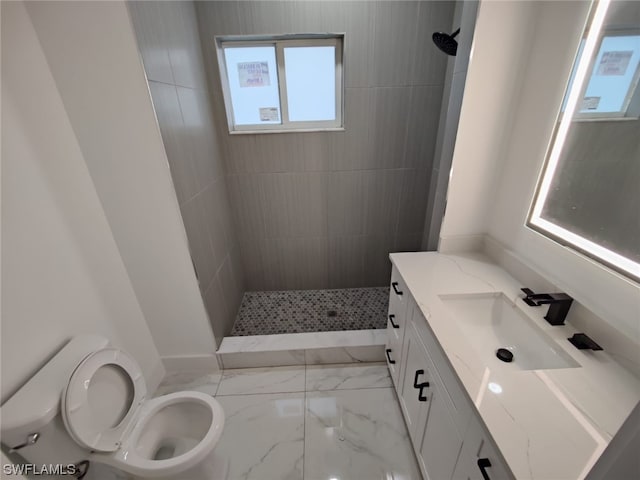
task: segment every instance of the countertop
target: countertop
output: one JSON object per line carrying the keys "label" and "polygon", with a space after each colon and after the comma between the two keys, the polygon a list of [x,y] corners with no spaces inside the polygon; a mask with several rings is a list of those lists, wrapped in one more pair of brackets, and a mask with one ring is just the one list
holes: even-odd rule
{"label": "countertop", "polygon": [[[585,477],[640,399],[640,380],[618,364],[604,351],[577,350],[566,339],[577,332],[571,325],[553,326],[544,321],[547,307],[528,307],[522,300],[521,284],[483,254],[441,254],[433,252],[391,254],[390,258],[400,273],[473,405],[517,479],[579,479]],[[502,292],[566,353],[579,363],[581,367],[544,370],[514,370],[510,364],[492,363],[483,359],[461,333],[460,328],[450,317],[439,295],[489,293]]]}

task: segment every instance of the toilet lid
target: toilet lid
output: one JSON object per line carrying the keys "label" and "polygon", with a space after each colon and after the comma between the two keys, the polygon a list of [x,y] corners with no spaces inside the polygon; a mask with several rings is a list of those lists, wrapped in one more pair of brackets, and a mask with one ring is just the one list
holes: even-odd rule
{"label": "toilet lid", "polygon": [[146,396],[146,388],[143,375],[136,361],[123,351],[113,348],[106,348],[90,354],[76,368],[70,378],[62,397],[62,415],[67,430],[76,442],[95,451],[110,452],[118,449],[123,438],[135,421],[136,415]]}

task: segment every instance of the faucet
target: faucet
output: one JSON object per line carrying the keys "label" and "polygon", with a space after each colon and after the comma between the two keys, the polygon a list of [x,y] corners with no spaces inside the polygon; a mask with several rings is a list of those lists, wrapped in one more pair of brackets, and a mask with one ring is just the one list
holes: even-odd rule
{"label": "faucet", "polygon": [[537,294],[528,288],[520,288],[527,296],[522,300],[530,306],[539,306],[545,304],[549,304],[547,315],[543,318],[552,325],[563,325],[573,300],[570,296],[564,293],[550,293]]}

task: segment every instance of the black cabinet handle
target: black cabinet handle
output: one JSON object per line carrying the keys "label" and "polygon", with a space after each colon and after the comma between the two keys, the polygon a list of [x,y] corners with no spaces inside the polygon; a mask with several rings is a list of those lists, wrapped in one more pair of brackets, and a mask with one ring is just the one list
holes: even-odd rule
{"label": "black cabinet handle", "polygon": [[418,400],[421,402],[425,402],[427,401],[427,397],[423,395],[423,389],[429,387],[429,382],[418,383],[418,377],[423,374],[424,374],[424,370],[420,369],[421,370],[416,370],[414,378],[414,388],[419,390],[418,395]]}
{"label": "black cabinet handle", "polygon": [[484,480],[490,480],[490,478],[486,471],[486,468],[491,467],[491,463],[489,459],[487,458],[481,458],[477,460],[477,464],[479,468]]}
{"label": "black cabinet handle", "polygon": [[398,289],[398,282],[392,282],[392,286],[394,290],[397,295],[403,295],[403,292]]}
{"label": "black cabinet handle", "polygon": [[396,362],[396,361],[391,359],[390,356],[391,349],[386,349],[386,355],[389,363],[391,364],[395,364]]}
{"label": "black cabinet handle", "polygon": [[389,317],[389,320],[392,326],[392,327],[397,329],[401,327],[399,325],[394,323],[394,321],[395,315],[391,314],[387,317]]}

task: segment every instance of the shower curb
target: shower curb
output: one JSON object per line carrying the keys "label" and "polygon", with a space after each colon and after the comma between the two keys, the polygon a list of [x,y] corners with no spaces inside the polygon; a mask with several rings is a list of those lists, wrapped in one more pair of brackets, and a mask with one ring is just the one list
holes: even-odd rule
{"label": "shower curb", "polygon": [[225,369],[276,366],[329,364],[343,363],[380,362],[385,361],[384,348],[387,338],[386,329],[376,329],[372,330],[364,330],[267,335],[232,337],[225,337],[217,352],[218,358]]}

